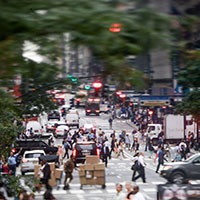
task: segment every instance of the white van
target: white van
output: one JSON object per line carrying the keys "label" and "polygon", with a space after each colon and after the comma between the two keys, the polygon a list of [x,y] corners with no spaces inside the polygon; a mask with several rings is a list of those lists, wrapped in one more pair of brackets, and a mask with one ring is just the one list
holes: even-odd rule
{"label": "white van", "polygon": [[31,129],[32,128],[33,135],[36,136],[41,136],[42,134],[42,128],[41,124],[37,121],[29,121],[26,126],[26,131]]}
{"label": "white van", "polygon": [[73,126],[77,126],[75,127],[79,128],[79,119],[80,119],[78,111],[74,110],[74,112],[72,109],[71,111],[67,112],[66,119],[66,123],[69,127]]}

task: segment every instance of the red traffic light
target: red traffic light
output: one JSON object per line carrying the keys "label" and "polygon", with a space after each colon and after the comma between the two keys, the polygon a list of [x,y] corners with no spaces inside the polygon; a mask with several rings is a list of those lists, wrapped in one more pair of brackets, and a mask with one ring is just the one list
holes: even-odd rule
{"label": "red traffic light", "polygon": [[150,116],[153,115],[153,110],[149,110],[148,113]]}
{"label": "red traffic light", "polygon": [[102,83],[100,82],[95,82],[91,85],[96,89],[98,89],[102,87]]}
{"label": "red traffic light", "polygon": [[121,91],[117,91],[116,93],[117,95],[121,95],[123,93]]}
{"label": "red traffic light", "polygon": [[120,94],[119,97],[121,98],[125,98],[127,96],[124,94]]}
{"label": "red traffic light", "polygon": [[111,24],[111,25],[109,29],[110,32],[116,32],[116,33],[121,31],[121,27],[122,27],[120,23],[115,23]]}

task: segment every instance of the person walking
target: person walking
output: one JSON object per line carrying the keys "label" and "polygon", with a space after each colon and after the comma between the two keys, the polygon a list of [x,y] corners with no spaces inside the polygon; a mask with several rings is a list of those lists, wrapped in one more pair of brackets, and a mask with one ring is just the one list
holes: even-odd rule
{"label": "person walking", "polygon": [[72,155],[71,154],[70,159],[67,160],[64,165],[65,176],[64,183],[64,188],[65,190],[69,189],[69,184],[72,180],[73,179],[73,175],[72,174],[75,167]]}
{"label": "person walking", "polygon": [[167,161],[165,157],[163,156],[165,156],[164,153],[164,147],[163,146],[159,146],[158,149],[158,150],[155,157],[154,161],[155,163],[157,158],[158,158],[158,162],[156,170],[156,173],[160,172],[159,171],[160,165],[163,165],[164,164],[164,160],[166,160]]}
{"label": "person walking", "polygon": [[18,153],[14,154],[13,150],[12,152],[11,150],[10,155],[8,158],[8,162],[6,163],[8,163],[9,173],[10,174],[15,176],[16,172],[17,164],[17,158],[20,153],[21,153],[22,149],[23,148],[21,148]]}
{"label": "person walking", "polygon": [[179,145],[179,147],[181,155],[182,160],[186,160],[186,152],[187,146],[185,142],[183,141],[181,141]]}
{"label": "person walking", "polygon": [[133,188],[133,192],[134,194],[131,198],[131,200],[145,200],[145,199],[144,195],[140,192],[140,189],[138,185],[135,185]]}
{"label": "person walking", "polygon": [[110,129],[112,129],[112,124],[113,120],[111,116],[109,119],[109,121],[108,119]]}
{"label": "person walking", "polygon": [[150,142],[151,140],[149,135],[147,133],[146,137],[145,150],[146,151],[147,151],[150,144]]}
{"label": "person walking", "polygon": [[133,164],[131,168],[133,171],[132,177],[132,181],[136,180],[135,179],[136,174],[139,169],[138,160],[139,156],[139,152],[136,152],[133,157]]}
{"label": "person walking", "polygon": [[117,158],[121,155],[124,157],[122,158],[125,158],[124,151],[124,146],[122,145],[124,145],[123,141],[119,141],[118,149]]}
{"label": "person walking", "polygon": [[133,194],[134,190],[133,192],[133,187],[131,183],[132,182],[126,182],[125,184],[126,192],[126,196],[125,200],[130,200],[132,197],[134,193]]}
{"label": "person walking", "polygon": [[0,162],[0,173],[3,172],[3,167],[6,161],[5,162],[5,158],[4,155],[1,155]]}
{"label": "person walking", "polygon": [[133,181],[135,181],[139,178],[141,178],[144,184],[145,183],[146,183],[145,168],[146,165],[144,161],[144,156],[143,152],[140,152],[139,155],[138,160],[139,170],[138,171],[139,175],[134,178]]}
{"label": "person walking", "polygon": [[48,189],[48,191],[47,189],[43,195],[43,199],[46,200],[56,200],[56,199],[52,193],[52,189]]}
{"label": "person walking", "polygon": [[57,153],[59,161],[59,166],[62,165],[63,157],[63,150],[62,145],[58,145],[58,149]]}
{"label": "person walking", "polygon": [[41,179],[41,183],[45,185],[47,191],[48,190],[50,189],[51,190],[52,188],[49,184],[49,180],[51,177],[51,171],[50,166],[46,160],[42,160],[41,163],[42,164],[41,171],[43,175]]}
{"label": "person walking", "polygon": [[129,151],[131,146],[131,141],[129,136],[128,133],[127,133],[125,137],[125,146]]}
{"label": "person walking", "polygon": [[102,148],[102,152],[101,150],[102,154],[102,160],[105,164],[105,167],[107,167],[108,163],[108,158],[110,155],[110,151],[108,145],[107,146],[105,142],[104,141]]}
{"label": "person walking", "polygon": [[151,139],[148,146],[149,154],[149,158],[152,158],[152,154],[153,155],[155,148],[154,150],[153,144]]}
{"label": "person walking", "polygon": [[139,139],[135,137],[132,144],[131,150],[132,150],[136,153],[138,150],[139,152],[139,145],[140,147],[138,140]]}
{"label": "person walking", "polygon": [[63,142],[63,144],[65,151],[63,158],[64,160],[67,155],[67,159],[69,159],[69,150],[71,150],[71,146],[69,142],[67,140],[66,138]]}
{"label": "person walking", "polygon": [[109,154],[109,158],[110,160],[112,156],[112,152],[115,152],[115,135],[112,135],[111,144],[110,152]]}
{"label": "person walking", "polygon": [[126,196],[124,192],[123,193],[123,188],[122,184],[118,183],[117,183],[115,187],[116,191],[116,193],[113,198],[113,200],[124,200]]}

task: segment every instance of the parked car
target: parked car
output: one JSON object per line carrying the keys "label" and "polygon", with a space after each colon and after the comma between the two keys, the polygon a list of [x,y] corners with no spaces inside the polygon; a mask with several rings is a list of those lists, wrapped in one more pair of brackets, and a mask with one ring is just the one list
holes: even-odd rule
{"label": "parked car", "polygon": [[39,164],[39,157],[42,156],[46,155],[47,154],[43,151],[45,150],[32,150],[28,151],[25,151],[22,158],[21,167],[21,174],[24,175],[25,175],[25,173],[29,172],[33,172],[34,170],[34,166],[37,164]]}
{"label": "parked car", "polygon": [[19,139],[21,140],[16,140],[14,144],[14,146],[12,150],[12,151],[16,153],[21,149],[20,154],[18,156],[18,163],[21,160],[23,155],[25,151],[32,150],[45,150],[43,151],[47,154],[51,153],[52,154],[56,154],[58,150],[58,147],[50,146],[48,144],[41,140],[33,139]]}
{"label": "parked car", "polygon": [[72,150],[72,154],[74,161],[76,164],[80,163],[84,163],[87,155],[96,155],[100,156],[100,150],[97,146],[95,142],[90,142],[87,141],[83,142],[79,142],[75,143]]}
{"label": "parked car", "polygon": [[178,162],[165,163],[163,168],[161,171],[160,175],[166,179],[168,180],[168,182],[179,184],[187,183],[189,179],[190,180],[200,180],[200,153],[198,153],[193,155],[184,161]]}

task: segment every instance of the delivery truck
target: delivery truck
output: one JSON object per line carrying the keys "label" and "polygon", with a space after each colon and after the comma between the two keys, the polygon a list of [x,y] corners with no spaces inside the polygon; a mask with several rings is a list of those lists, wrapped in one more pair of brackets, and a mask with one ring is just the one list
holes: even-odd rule
{"label": "delivery truck", "polygon": [[177,115],[169,114],[165,116],[164,115],[163,124],[148,124],[146,135],[148,135],[153,142],[153,144],[156,144],[158,140],[159,135],[163,132],[165,141],[173,142],[177,142],[187,137],[189,132],[193,132],[194,134],[194,136],[196,139],[197,125],[192,118],[192,117],[190,114],[189,116]]}

